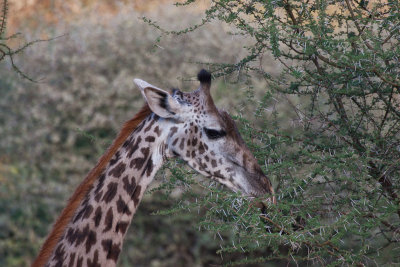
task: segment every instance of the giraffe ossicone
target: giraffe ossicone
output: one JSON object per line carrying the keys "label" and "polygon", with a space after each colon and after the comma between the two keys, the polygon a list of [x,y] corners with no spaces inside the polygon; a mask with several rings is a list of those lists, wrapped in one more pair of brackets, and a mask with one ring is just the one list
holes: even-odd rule
{"label": "giraffe ossicone", "polygon": [[115,266],[120,253],[125,235],[145,190],[165,160],[172,157],[179,157],[200,174],[218,181],[234,191],[238,191],[250,197],[264,197],[275,203],[274,192],[270,180],[266,177],[252,154],[241,137],[234,122],[227,112],[217,109],[210,94],[211,74],[202,69],[198,75],[200,87],[194,91],[188,93],[175,89],[170,92],[159,88],[137,78],[133,82],[138,86],[146,102],[145,106],[134,117],[124,125],[121,131],[108,150],[100,159],[96,166],[77,189],[53,227],[40,252],[32,266]]}

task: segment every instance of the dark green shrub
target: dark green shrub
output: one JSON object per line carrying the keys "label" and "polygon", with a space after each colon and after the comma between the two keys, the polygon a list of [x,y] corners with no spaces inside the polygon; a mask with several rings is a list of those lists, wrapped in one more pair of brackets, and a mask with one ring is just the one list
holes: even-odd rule
{"label": "dark green shrub", "polygon": [[[243,36],[252,43],[246,46],[248,53],[234,64],[221,64],[217,62],[205,62],[214,72],[215,77],[237,73],[249,84],[255,78],[264,79],[268,85],[261,100],[254,98],[250,90],[248,104],[253,105],[258,124],[253,124],[240,117],[241,130],[266,172],[274,181],[279,205],[270,208],[265,216],[249,206],[252,202],[219,191],[211,193],[196,204],[189,204],[198,207],[207,207],[207,216],[200,224],[216,233],[233,228],[236,236],[234,244],[221,248],[220,253],[241,252],[244,258],[231,264],[266,262],[276,259],[294,263],[326,265],[400,264],[400,171],[399,167],[400,149],[400,81],[399,77],[400,57],[400,7],[398,1],[286,1],[250,1],[214,0],[206,11],[202,23],[180,31],[167,31],[145,18],[148,23],[162,30],[162,34],[183,34],[196,30],[213,20],[220,20],[232,26],[236,30],[231,34]],[[262,56],[272,54],[276,60],[265,61]],[[278,73],[270,71],[272,65],[277,66]],[[186,1],[183,6],[197,1]]]}

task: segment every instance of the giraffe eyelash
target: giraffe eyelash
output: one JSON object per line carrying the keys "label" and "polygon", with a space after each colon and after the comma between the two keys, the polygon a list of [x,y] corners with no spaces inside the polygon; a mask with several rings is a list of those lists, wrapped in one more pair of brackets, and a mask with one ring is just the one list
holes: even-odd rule
{"label": "giraffe eyelash", "polygon": [[213,139],[213,140],[221,138],[225,136],[226,134],[227,133],[223,130],[218,130],[206,128],[204,128],[204,130],[206,134],[209,139]]}

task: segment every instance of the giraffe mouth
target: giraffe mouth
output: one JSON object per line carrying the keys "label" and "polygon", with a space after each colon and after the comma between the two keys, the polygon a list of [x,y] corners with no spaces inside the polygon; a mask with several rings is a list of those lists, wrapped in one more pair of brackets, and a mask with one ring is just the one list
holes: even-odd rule
{"label": "giraffe mouth", "polygon": [[[246,193],[251,196],[255,197],[259,197],[268,194],[274,195],[274,190],[270,181],[267,177],[261,170],[253,172],[249,171],[245,166],[243,166],[236,161],[230,158],[230,162],[237,168],[242,172],[242,176],[245,177],[247,182],[248,182],[250,189]],[[276,200],[274,196],[273,199],[273,203],[276,203]]]}
{"label": "giraffe mouth", "polygon": [[[227,180],[226,178],[218,175],[212,174],[214,175],[207,176],[209,177],[216,180],[225,185],[233,191],[236,192],[240,191],[250,198],[257,198],[265,196],[266,194],[270,194],[271,195],[262,201],[260,201],[260,205],[265,209],[266,208],[272,203],[272,204],[276,204],[276,199],[272,185],[271,186],[267,186],[266,192],[264,192],[257,190],[251,190],[249,191],[244,189],[243,187],[236,183],[232,183],[228,181]],[[270,183],[269,182],[268,178],[264,175],[263,174],[262,178],[267,179],[268,183]]]}

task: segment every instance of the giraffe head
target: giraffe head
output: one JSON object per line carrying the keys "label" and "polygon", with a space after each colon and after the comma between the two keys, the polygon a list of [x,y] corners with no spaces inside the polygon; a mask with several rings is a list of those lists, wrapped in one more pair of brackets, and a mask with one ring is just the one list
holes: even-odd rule
{"label": "giraffe head", "polygon": [[271,201],[275,203],[274,192],[270,180],[266,177],[252,154],[241,137],[235,123],[228,113],[216,107],[210,94],[211,80],[211,74],[202,69],[198,75],[200,86],[197,90],[188,93],[173,89],[171,93],[156,87],[142,80],[136,79],[134,81],[140,89],[151,110],[162,119],[169,122],[170,128],[165,144],[167,155],[181,158],[191,167],[202,175],[215,179],[235,192],[239,191],[247,196],[259,197],[268,194],[272,195]]}

